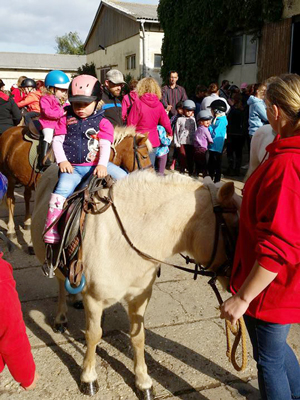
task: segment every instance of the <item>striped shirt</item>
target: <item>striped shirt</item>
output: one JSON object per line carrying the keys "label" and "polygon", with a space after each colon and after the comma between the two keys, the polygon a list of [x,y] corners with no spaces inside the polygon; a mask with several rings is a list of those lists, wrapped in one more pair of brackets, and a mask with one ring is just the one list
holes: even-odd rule
{"label": "striped shirt", "polygon": [[188,99],[185,89],[181,86],[177,85],[173,89],[168,85],[166,85],[162,87],[162,103],[166,109],[168,105],[172,105],[172,109],[169,113],[169,118],[177,114],[176,108],[176,104],[180,101],[184,101]]}

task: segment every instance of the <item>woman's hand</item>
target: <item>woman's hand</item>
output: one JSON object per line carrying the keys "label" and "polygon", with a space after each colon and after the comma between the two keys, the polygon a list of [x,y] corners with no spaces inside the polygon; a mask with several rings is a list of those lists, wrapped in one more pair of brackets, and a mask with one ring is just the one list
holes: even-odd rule
{"label": "woman's hand", "polygon": [[69,174],[73,173],[73,167],[69,161],[64,161],[60,163],[59,162],[59,167],[61,172],[64,173],[71,173]]}
{"label": "woman's hand", "polygon": [[224,302],[220,307],[221,313],[220,317],[227,320],[233,325],[235,325],[238,319],[242,317],[248,308],[249,307],[249,303],[245,300],[241,298],[238,294],[236,294]]}
{"label": "woman's hand", "polygon": [[106,167],[102,165],[98,165],[95,169],[93,173],[93,174],[98,176],[98,178],[103,178],[107,176],[107,169]]}
{"label": "woman's hand", "polygon": [[32,390],[36,387],[36,384],[40,377],[38,373],[36,372],[35,371],[34,379],[31,385],[30,386],[23,388],[27,391]]}

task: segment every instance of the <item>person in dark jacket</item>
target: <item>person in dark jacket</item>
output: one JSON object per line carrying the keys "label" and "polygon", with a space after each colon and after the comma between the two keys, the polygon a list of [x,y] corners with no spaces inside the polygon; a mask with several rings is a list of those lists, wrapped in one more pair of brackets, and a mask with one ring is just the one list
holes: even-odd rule
{"label": "person in dark jacket", "polygon": [[5,84],[0,78],[0,135],[6,130],[10,128],[19,124],[22,117],[21,112],[12,97],[3,92]]}
{"label": "person in dark jacket", "polygon": [[242,97],[240,93],[235,93],[232,97],[232,104],[231,108],[227,117],[228,121],[227,132],[227,152],[228,164],[227,175],[232,176],[239,176],[242,160],[242,152],[245,138],[244,133],[244,126],[245,121],[244,114],[244,109],[242,101]]}
{"label": "person in dark jacket", "polygon": [[122,111],[122,103],[119,98],[120,97],[122,88],[125,83],[123,75],[119,70],[114,69],[107,71],[105,83],[103,89],[102,100],[104,103],[102,109],[105,113],[105,117],[111,122],[113,126],[123,126]]}

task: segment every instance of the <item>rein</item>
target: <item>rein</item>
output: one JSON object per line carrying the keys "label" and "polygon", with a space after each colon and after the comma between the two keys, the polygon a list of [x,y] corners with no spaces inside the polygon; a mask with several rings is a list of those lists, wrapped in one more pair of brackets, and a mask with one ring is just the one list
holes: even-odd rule
{"label": "rein", "polygon": [[[162,264],[167,265],[186,272],[193,273],[195,281],[199,275],[206,276],[211,278],[208,282],[215,294],[220,305],[224,302],[216,285],[216,281],[218,277],[226,276],[229,277],[229,273],[232,267],[235,248],[234,240],[224,218],[223,214],[230,213],[236,213],[236,209],[223,207],[218,203],[215,195],[211,189],[216,187],[213,184],[208,186],[211,196],[215,218],[216,218],[214,243],[211,257],[209,263],[205,266],[198,264],[187,256],[180,255],[185,259],[187,264],[191,263],[195,264],[195,268],[193,269],[166,262],[158,259],[142,251],[135,246],[129,237],[123,224],[115,204],[113,196],[113,185],[109,189],[108,196],[103,197],[99,197],[100,201],[105,203],[105,209],[111,206],[113,210],[122,233],[127,242],[134,251],[141,257],[147,260]],[[225,324],[227,344],[227,355],[234,368],[238,371],[244,370],[247,364],[246,331],[245,324],[243,318],[240,318],[237,323],[237,327],[232,326],[230,322],[226,320]],[[227,260],[218,268],[216,272],[209,270],[213,264],[216,257],[220,238],[220,232],[222,233]],[[236,352],[240,339],[242,339],[242,364],[240,367],[236,360]],[[231,348],[230,331],[236,337]],[[94,212],[99,213],[102,209],[97,212],[94,208]]]}

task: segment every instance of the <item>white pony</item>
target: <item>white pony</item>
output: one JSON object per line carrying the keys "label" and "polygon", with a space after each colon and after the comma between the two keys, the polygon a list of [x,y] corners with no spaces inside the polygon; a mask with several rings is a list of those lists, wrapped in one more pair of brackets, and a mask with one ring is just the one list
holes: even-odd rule
{"label": "white pony", "polygon": [[259,128],[254,134],[251,142],[250,155],[249,168],[245,177],[246,181],[252,173],[259,165],[261,163],[265,156],[268,157],[266,154],[266,148],[269,144],[273,142],[277,134],[272,128],[271,125],[267,124]]}
{"label": "white pony", "polygon": [[[151,295],[153,283],[156,277],[158,263],[142,257],[130,246],[122,233],[112,207],[102,214],[88,214],[86,218],[86,232],[83,243],[83,260],[86,285],[82,293],[86,317],[86,335],[87,349],[84,359],[81,377],[81,390],[87,394],[94,394],[98,390],[95,351],[102,334],[100,323],[103,309],[123,299],[128,302],[128,312],[131,325],[130,332],[134,355],[134,367],[137,388],[143,393],[144,399],[152,399],[152,381],[147,372],[144,356],[144,313]],[[138,249],[158,259],[163,260],[179,252],[187,252],[199,263],[207,265],[212,255],[215,236],[215,219],[210,192],[205,185],[191,178],[178,175],[170,175],[166,177],[159,177],[152,173],[144,171],[133,173],[115,183],[113,190],[114,202],[129,238]],[[56,178],[49,169],[43,175],[36,192],[36,203],[32,220],[32,238],[35,252],[40,261],[44,260],[45,247],[41,238],[50,194],[56,182]],[[238,196],[234,194],[234,186],[232,182],[228,182],[219,189],[213,186],[220,205],[237,209]],[[223,239],[221,234],[213,264],[214,267],[220,266],[226,258]],[[66,305],[62,282],[60,288],[59,311],[56,321],[66,321]],[[237,227],[239,215],[235,212],[223,215],[229,227]],[[99,192],[100,196],[108,195],[108,189],[104,189]]]}

